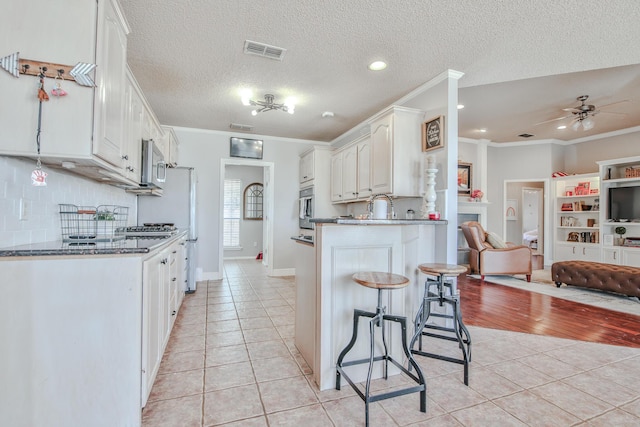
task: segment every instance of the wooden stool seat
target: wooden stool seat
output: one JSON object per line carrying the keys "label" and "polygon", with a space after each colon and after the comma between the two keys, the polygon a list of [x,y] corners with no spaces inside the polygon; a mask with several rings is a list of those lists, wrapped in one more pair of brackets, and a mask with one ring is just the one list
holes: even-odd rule
{"label": "wooden stool seat", "polygon": [[459,265],[454,264],[432,263],[425,263],[418,266],[419,270],[425,274],[435,275],[437,276],[441,275],[447,277],[452,277],[460,275],[458,274],[466,273],[467,271],[466,267]]}
{"label": "wooden stool seat", "polygon": [[407,277],[400,275],[391,273],[379,272],[360,272],[353,274],[352,279],[357,283],[363,286],[375,289],[396,289],[405,287],[409,284],[409,280]]}

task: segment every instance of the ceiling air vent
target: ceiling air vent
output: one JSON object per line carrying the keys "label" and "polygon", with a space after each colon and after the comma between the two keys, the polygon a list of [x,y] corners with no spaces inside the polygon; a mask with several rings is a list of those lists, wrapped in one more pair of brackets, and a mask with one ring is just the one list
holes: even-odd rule
{"label": "ceiling air vent", "polygon": [[282,60],[286,51],[286,49],[257,42],[246,40],[244,46],[244,53],[247,54],[260,56],[271,59],[278,60]]}
{"label": "ceiling air vent", "polygon": [[524,138],[529,138],[534,136],[536,135],[525,133],[521,134],[520,134],[517,136]]}
{"label": "ceiling air vent", "polygon": [[229,127],[234,130],[245,131],[253,131],[254,127],[250,125],[241,124],[235,123],[231,123]]}

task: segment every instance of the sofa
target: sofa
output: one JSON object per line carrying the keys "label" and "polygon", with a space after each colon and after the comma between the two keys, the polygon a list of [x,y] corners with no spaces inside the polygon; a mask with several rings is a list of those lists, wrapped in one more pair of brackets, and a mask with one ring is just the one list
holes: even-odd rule
{"label": "sofa", "polygon": [[564,261],[553,263],[551,271],[551,278],[559,288],[563,283],[570,285],[607,291],[634,297],[640,297],[640,268],[628,266],[582,261]]}

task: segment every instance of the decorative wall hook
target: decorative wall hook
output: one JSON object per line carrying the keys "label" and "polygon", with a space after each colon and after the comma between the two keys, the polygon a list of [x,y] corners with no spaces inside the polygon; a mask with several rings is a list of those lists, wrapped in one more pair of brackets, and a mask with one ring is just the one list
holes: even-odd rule
{"label": "decorative wall hook", "polygon": [[[10,55],[0,58],[0,67],[7,71],[15,77],[19,77],[20,74],[27,75],[40,76],[40,68],[56,70],[58,78],[65,80],[73,81],[83,86],[94,87],[95,83],[89,74],[95,69],[96,65],[88,63],[79,63],[74,66],[24,59],[19,59],[19,51]],[[45,77],[50,77],[55,78],[55,75],[45,75]]]}

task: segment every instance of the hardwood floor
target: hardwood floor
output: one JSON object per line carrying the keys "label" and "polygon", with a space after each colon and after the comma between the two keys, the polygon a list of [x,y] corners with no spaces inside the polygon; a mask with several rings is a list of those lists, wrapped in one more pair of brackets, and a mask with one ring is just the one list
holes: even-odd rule
{"label": "hardwood floor", "polygon": [[461,274],[458,279],[458,288],[461,293],[461,303],[464,322],[469,325],[511,331],[573,339],[591,342],[640,348],[640,317],[574,302],[537,293],[481,281]]}

